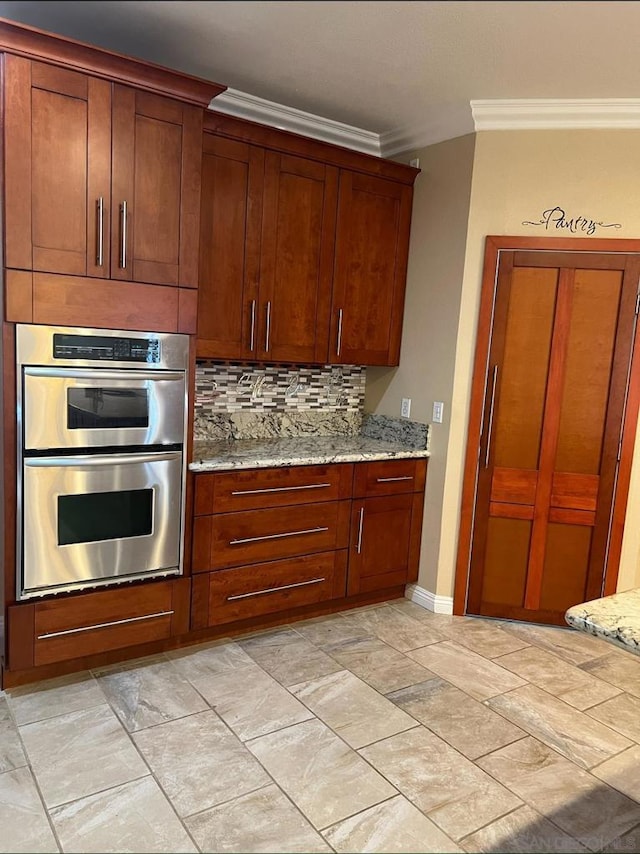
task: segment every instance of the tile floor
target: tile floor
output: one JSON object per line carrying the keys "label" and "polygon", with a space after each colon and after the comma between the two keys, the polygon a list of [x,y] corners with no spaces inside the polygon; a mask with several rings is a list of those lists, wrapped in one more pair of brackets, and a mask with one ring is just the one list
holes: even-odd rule
{"label": "tile floor", "polygon": [[0,852],[640,852],[640,658],[572,630],[435,615],[403,599],[391,603],[304,622],[265,633],[195,647],[0,694]]}

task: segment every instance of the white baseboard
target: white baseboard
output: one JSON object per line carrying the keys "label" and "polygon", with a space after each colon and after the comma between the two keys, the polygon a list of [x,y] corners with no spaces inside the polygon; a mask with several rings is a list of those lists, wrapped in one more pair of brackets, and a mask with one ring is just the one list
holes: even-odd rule
{"label": "white baseboard", "polygon": [[415,584],[407,585],[405,595],[411,601],[432,612],[440,614],[453,614],[453,597],[444,596],[435,594]]}

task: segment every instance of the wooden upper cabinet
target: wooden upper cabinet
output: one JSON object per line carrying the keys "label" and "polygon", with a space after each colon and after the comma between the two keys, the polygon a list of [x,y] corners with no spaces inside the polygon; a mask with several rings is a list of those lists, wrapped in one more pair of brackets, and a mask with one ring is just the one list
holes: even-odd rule
{"label": "wooden upper cabinet", "polygon": [[265,175],[261,256],[258,357],[265,360],[300,362],[326,361],[337,199],[337,168],[301,158],[267,152],[265,160]]}
{"label": "wooden upper cabinet", "polygon": [[122,279],[151,283],[197,287],[197,269],[202,109],[74,71],[12,55],[4,55],[5,261],[7,268],[77,276]]}
{"label": "wooden upper cabinet", "polygon": [[257,322],[264,170],[264,150],[244,143],[225,139],[206,133],[203,142],[197,344],[197,356],[205,358],[240,359],[257,358]]}
{"label": "wooden upper cabinet", "polygon": [[329,355],[331,363],[375,365],[398,365],[399,359],[412,198],[412,186],[344,170],[340,175]]}

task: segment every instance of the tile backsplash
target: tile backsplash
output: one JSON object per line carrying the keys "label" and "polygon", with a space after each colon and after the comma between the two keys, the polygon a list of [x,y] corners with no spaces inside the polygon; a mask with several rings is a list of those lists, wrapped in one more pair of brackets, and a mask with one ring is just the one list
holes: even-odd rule
{"label": "tile backsplash", "polygon": [[313,433],[324,434],[350,434],[359,432],[364,404],[366,368],[357,366],[331,366],[312,368],[234,365],[202,362],[196,368],[195,401],[195,436],[203,438],[261,438],[265,436],[290,436]]}

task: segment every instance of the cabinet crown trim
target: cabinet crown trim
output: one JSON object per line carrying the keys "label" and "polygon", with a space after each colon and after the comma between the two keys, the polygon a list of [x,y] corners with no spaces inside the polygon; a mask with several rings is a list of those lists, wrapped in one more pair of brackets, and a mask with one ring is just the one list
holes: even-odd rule
{"label": "cabinet crown trim", "polygon": [[48,62],[62,67],[114,81],[206,108],[214,97],[225,91],[225,86],[149,62],[130,57],[14,22],[0,17],[0,51]]}

